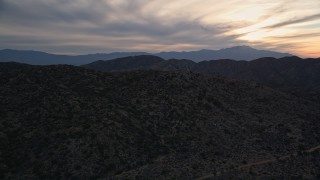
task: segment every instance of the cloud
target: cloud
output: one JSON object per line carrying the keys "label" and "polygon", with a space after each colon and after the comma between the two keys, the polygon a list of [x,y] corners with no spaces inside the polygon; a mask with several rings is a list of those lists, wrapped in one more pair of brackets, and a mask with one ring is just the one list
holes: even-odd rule
{"label": "cloud", "polygon": [[[156,47],[163,47],[159,50],[168,49],[163,46],[173,47],[179,50],[179,44],[184,48],[187,43],[190,48],[200,46],[204,47],[216,43],[227,46],[241,42],[228,35],[224,36],[223,34],[227,28],[227,24],[222,25],[220,24],[204,24],[199,19],[175,18],[166,17],[166,19],[156,13],[152,14],[145,8],[148,7],[152,10],[157,7],[150,6],[150,1],[141,0],[139,1],[127,1],[115,3],[115,1],[94,1],[94,3],[87,1],[76,0],[58,1],[43,1],[31,0],[27,3],[24,1],[4,1],[5,7],[0,20],[10,28],[3,28],[2,33],[7,32],[7,40],[0,45],[19,43],[38,45],[41,40],[54,44],[64,44],[67,40],[81,43],[74,38],[77,34],[80,39],[87,38],[87,43],[99,37],[97,44],[102,45],[102,41],[107,50],[122,47],[126,50],[135,49],[138,44],[145,44],[145,50],[157,51],[158,49],[149,49],[148,45],[160,44]],[[23,29],[24,32],[18,31],[13,31],[10,29]],[[126,42],[120,41],[124,37],[128,37]],[[65,36],[62,38],[54,38],[58,36]],[[118,42],[114,39],[118,37]],[[133,37],[140,37],[139,39]]]}
{"label": "cloud", "polygon": [[18,24],[31,25],[54,23],[60,22],[73,23],[77,21],[101,21],[104,17],[104,11],[110,11],[107,4],[100,0],[93,1],[89,4],[87,1],[75,0],[74,1],[68,0],[54,0],[56,1],[48,0],[30,0],[26,1],[16,0],[17,1],[2,0],[3,7],[0,13],[0,17],[2,21],[11,21]]}
{"label": "cloud", "polygon": [[291,35],[276,37],[272,37],[275,39],[294,39],[309,38],[320,37],[320,33],[306,33],[308,34],[303,34]]}
{"label": "cloud", "polygon": [[278,28],[291,25],[302,23],[318,19],[320,19],[320,14],[315,14],[313,15],[307,16],[302,18],[294,19],[289,20],[282,22],[269,26],[265,27],[268,28]]}
{"label": "cloud", "polygon": [[[317,9],[320,5],[319,0],[309,0],[308,2],[300,0],[293,2],[289,0],[272,0],[268,1],[236,0],[223,1],[215,0],[204,0],[200,2],[196,0],[177,0],[173,1],[165,0],[39,0],[0,0],[0,48],[33,49],[54,52],[88,53],[118,51],[149,51],[154,52],[176,50],[216,49],[239,45],[256,45],[262,48],[270,47],[270,43],[261,38],[254,41],[243,38],[268,27],[272,30],[285,28],[290,25],[317,19],[319,15]],[[307,14],[315,14],[301,19],[290,19],[293,12],[301,17]],[[252,31],[248,31],[244,33],[238,33],[237,29],[255,26]],[[282,22],[274,21],[269,22],[272,19],[282,20]],[[312,34],[313,30],[309,30],[305,33]],[[303,7],[304,12],[300,11],[299,7]],[[290,49],[279,46],[282,50]]]}

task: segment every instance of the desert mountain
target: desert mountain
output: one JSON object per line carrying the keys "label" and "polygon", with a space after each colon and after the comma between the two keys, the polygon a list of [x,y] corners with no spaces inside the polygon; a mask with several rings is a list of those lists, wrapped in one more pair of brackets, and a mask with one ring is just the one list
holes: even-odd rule
{"label": "desert mountain", "polygon": [[207,60],[230,59],[237,60],[252,60],[264,57],[270,57],[279,58],[293,55],[286,53],[282,53],[271,51],[262,50],[258,50],[248,46],[236,46],[234,47],[217,50],[210,50],[204,49],[199,51],[181,52],[162,52],[154,55],[161,57],[165,59],[187,59],[192,60],[196,62]]}
{"label": "desert mountain", "polygon": [[189,59],[197,62],[205,60],[227,59],[244,60],[251,60],[264,57],[273,57],[278,58],[287,56],[291,56],[290,54],[274,52],[272,51],[259,50],[246,46],[238,46],[219,50],[204,50],[185,52],[164,52],[152,54],[153,53],[139,52],[117,52],[106,54],[101,53],[99,54],[92,54],[72,56],[68,55],[60,55],[52,54],[36,51],[30,51],[12,50],[8,49],[0,50],[0,62],[5,62],[12,61],[22,63],[37,65],[66,64],[78,65],[90,63],[94,61],[101,60],[109,60],[113,59],[126,57],[130,56],[147,55],[154,55],[160,57],[164,59]]}
{"label": "desert mountain", "polygon": [[[99,72],[79,67],[63,65],[51,66],[34,66],[23,68],[19,65],[6,64],[7,67],[11,66],[13,70],[0,73],[0,179],[84,179],[88,178],[125,179],[190,179],[208,177],[217,177],[228,178],[236,172],[244,178],[257,174],[254,178],[287,177],[297,177],[316,178],[319,172],[319,151],[306,151],[318,146],[320,139],[318,131],[320,127],[319,121],[320,117],[319,104],[271,89],[256,83],[230,80],[224,78],[190,72],[154,71],[139,71],[108,73]],[[277,159],[263,169],[263,174],[258,167],[247,171],[238,168],[257,162],[267,161]],[[292,161],[300,162],[289,168],[283,164],[291,161],[279,159],[292,154]],[[271,170],[280,166],[276,171]]]}
{"label": "desert mountain", "polygon": [[122,53],[118,52],[107,54],[92,54],[72,56],[73,55],[59,55],[36,51],[19,50],[3,49],[5,50],[0,50],[0,62],[11,62],[11,61],[20,63],[24,63],[34,65],[43,65],[62,64],[66,64],[79,65],[89,63],[98,60],[102,60],[100,59],[106,60],[118,58],[122,57],[142,55],[146,54],[148,53],[138,52],[124,52]]}
{"label": "desert mountain", "polygon": [[[157,58],[152,56],[144,56],[140,57],[138,56],[106,61],[100,61],[85,65],[83,67],[107,72],[110,71],[122,71],[131,70],[130,68],[126,68],[129,60],[132,67],[140,69],[148,69],[174,71],[190,71],[199,73],[214,74],[218,74],[230,78],[242,80],[249,80],[261,83],[276,88],[305,96],[320,102],[320,59],[302,59],[295,56],[276,59],[277,58],[262,58],[251,61],[218,60],[204,61],[197,63],[190,60],[174,60],[176,59],[166,60]],[[147,57],[151,59],[150,63],[141,64],[140,59],[141,57],[145,62]],[[136,63],[140,66],[132,65]],[[153,61],[153,59],[157,59],[157,61]]]}
{"label": "desert mountain", "polygon": [[122,58],[105,61],[98,61],[81,66],[86,68],[93,69],[105,72],[118,71],[127,71],[140,69],[140,70],[144,69],[182,71],[191,71],[201,73],[214,74],[216,73],[233,78],[237,78],[245,80],[252,80],[269,84],[273,86],[280,86],[284,84],[290,85],[292,87],[298,87],[302,86],[307,87],[311,87],[320,86],[320,59],[302,59],[296,56],[280,58],[278,59],[269,57],[265,58],[262,58],[251,61],[219,60],[204,61],[202,62],[196,63],[190,60],[178,60],[174,59],[166,60],[153,56],[148,55],[144,56],[139,56]]}
{"label": "desert mountain", "polygon": [[82,66],[86,67],[100,71],[106,72],[121,71],[125,71],[138,70],[149,69],[155,65],[160,63],[164,61],[163,59],[156,56],[146,55],[143,55],[139,56],[133,56],[115,59],[116,60],[102,61],[103,60],[96,61],[87,65]]}

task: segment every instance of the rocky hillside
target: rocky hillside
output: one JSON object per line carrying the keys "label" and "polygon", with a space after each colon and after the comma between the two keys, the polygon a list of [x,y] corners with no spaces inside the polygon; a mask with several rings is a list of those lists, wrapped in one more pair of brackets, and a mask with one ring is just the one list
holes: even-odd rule
{"label": "rocky hillside", "polygon": [[24,69],[30,68],[35,66],[20,63],[12,62],[3,62],[1,63],[0,64],[0,73],[5,73],[17,71]]}
{"label": "rocky hillside", "polygon": [[103,60],[96,61],[87,66],[83,66],[86,67],[90,67],[90,69],[94,69],[100,71],[108,72],[125,71],[139,70],[148,69],[154,65],[164,61],[164,60],[158,57],[154,56],[147,55],[144,55],[140,56],[132,56],[123,58],[119,58],[114,60],[106,61],[101,61]]}
{"label": "rocky hillside", "polygon": [[113,71],[124,71],[140,69],[171,70],[187,70],[200,73],[207,73],[212,74],[216,73],[233,78],[247,80],[252,80],[274,86],[281,86],[283,85],[293,87],[320,87],[320,59],[303,59],[294,56],[277,59],[273,58],[263,58],[251,61],[218,60],[200,62],[196,63],[190,60],[178,60],[172,59],[167,61],[154,56],[137,56],[135,57],[129,57],[106,61],[98,61],[82,66],[88,68],[106,72]]}
{"label": "rocky hillside", "polygon": [[142,65],[139,56],[133,58],[131,57],[107,61],[100,61],[82,66],[88,68],[106,72],[113,71],[127,71],[132,69],[122,65],[126,62],[131,61],[131,64],[138,64],[139,66],[135,65],[131,65],[137,69],[148,69],[172,71],[190,71],[200,73],[213,74],[217,74],[231,78],[241,80],[249,80],[261,83],[287,92],[319,102],[320,102],[320,59],[302,59],[298,57],[287,57],[278,59],[272,58],[263,58],[252,61],[217,60],[211,61],[205,61],[197,63],[189,60],[176,60],[174,59],[170,60],[152,61],[156,57],[148,56],[143,56],[140,58],[146,61],[146,57],[150,58],[149,62]]}
{"label": "rocky hillside", "polygon": [[[212,173],[211,177],[223,177],[232,176],[235,169],[242,165],[288,155],[318,146],[320,141],[319,127],[320,109],[318,104],[250,82],[237,81],[190,72],[140,71],[117,73],[104,73],[77,67],[61,65],[57,66],[32,67],[0,74],[0,179],[84,179],[88,178],[127,179],[189,179],[200,178]],[[319,175],[319,164],[311,164],[298,157],[296,166],[301,169],[293,175],[312,177]],[[271,171],[266,166],[265,170],[273,177],[279,177],[279,173]],[[279,171],[291,173],[294,169],[284,168]],[[319,154],[315,154],[311,159],[319,159]],[[258,170],[254,177],[262,177]],[[243,177],[247,177],[246,171],[242,171]]]}

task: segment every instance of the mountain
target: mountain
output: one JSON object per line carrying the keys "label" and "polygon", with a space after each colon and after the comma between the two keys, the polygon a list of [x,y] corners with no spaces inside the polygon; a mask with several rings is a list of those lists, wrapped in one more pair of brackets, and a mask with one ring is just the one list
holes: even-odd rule
{"label": "mountain", "polygon": [[[157,71],[140,71],[105,73],[67,65],[58,65],[54,66],[35,66],[19,69],[15,65],[11,71],[0,73],[0,179],[162,179],[190,179],[210,177],[227,179],[230,177],[246,179],[283,178],[297,178],[301,177],[315,179],[319,174],[319,149],[320,135],[318,131],[320,127],[320,120],[319,104],[290,95],[252,82],[236,81],[214,76],[189,72]],[[290,166],[286,166],[291,162],[298,162]]]}
{"label": "mountain", "polygon": [[128,57],[105,61],[99,61],[84,65],[82,67],[106,72],[117,71],[122,71],[150,69],[157,70],[171,70],[175,71],[177,70],[188,71],[211,74],[218,74],[232,78],[244,80],[252,80],[276,87],[280,87],[284,85],[292,87],[303,87],[307,88],[316,87],[320,87],[320,59],[302,59],[295,56],[276,59],[277,58],[262,58],[251,61],[219,60],[205,61],[197,63],[190,60],[178,60],[174,59],[166,60],[153,56],[147,55],[149,56],[144,56]]}
{"label": "mountain", "polygon": [[43,52],[35,51],[29,51],[15,50],[5,49],[0,51],[0,61],[3,62],[11,62],[9,61],[34,65],[38,65],[57,64],[62,64],[66,63],[67,64],[71,63],[75,63],[73,58],[72,56],[60,55],[51,54]]}
{"label": "mountain", "polygon": [[161,62],[165,60],[156,56],[146,55],[142,55],[140,56],[133,56],[115,59],[114,60],[104,61],[101,60],[90,63],[91,64],[87,66],[89,67],[96,70],[103,71],[111,72],[116,71],[121,71],[136,70],[140,70],[148,68],[153,65]]}
{"label": "mountain", "polygon": [[52,54],[36,51],[28,51],[14,50],[6,49],[4,50],[0,50],[0,62],[7,62],[12,61],[16,62],[29,64],[34,65],[45,65],[60,64],[64,64],[79,65],[89,63],[98,60],[107,60],[122,57],[141,55],[147,54],[148,53],[138,52],[122,52],[124,53],[116,52],[108,54],[97,54],[79,55],[75,56],[65,55],[60,55]]}
{"label": "mountain", "polygon": [[288,56],[293,56],[285,53],[272,52],[272,51],[257,50],[247,46],[238,46],[230,48],[218,50],[204,50],[185,52],[164,52],[152,54],[153,53],[137,52],[117,52],[106,54],[101,53],[99,54],[93,54],[72,56],[51,54],[37,51],[25,51],[5,49],[6,50],[0,50],[0,62],[5,62],[12,61],[22,63],[37,65],[65,64],[78,65],[90,63],[94,61],[101,60],[109,60],[113,59],[126,57],[130,56],[147,55],[154,55],[160,57],[164,59],[189,59],[195,61],[223,59],[247,60],[251,60],[263,57],[274,57],[276,58]]}
{"label": "mountain", "polygon": [[196,72],[209,73],[216,73],[231,78],[242,80],[248,80],[258,82],[283,91],[291,93],[296,95],[316,102],[320,102],[320,59],[302,59],[298,57],[287,57],[279,59],[269,58],[262,58],[248,62],[242,61],[240,62],[228,60],[208,61],[200,62],[197,67],[192,70]]}
{"label": "mountain", "polygon": [[[320,100],[320,59],[302,59],[293,55],[292,57],[286,57],[277,59],[275,58],[262,58],[251,61],[218,60],[204,61],[198,63],[188,60],[176,60],[176,59],[156,61],[151,61],[147,64],[142,65],[139,63],[139,69],[167,70],[170,71],[190,71],[199,73],[214,74],[218,74],[230,78],[241,80],[248,80],[257,82],[292,93],[303,96],[316,101]],[[122,67],[123,61],[132,61],[131,64],[135,64],[140,57],[138,56],[133,58],[131,57],[106,61],[99,61],[98,67],[94,66],[95,62],[87,65],[83,65],[83,67],[106,72],[111,71],[122,71],[131,70],[130,68]],[[153,59],[157,57],[147,56]],[[112,68],[117,65],[117,69]],[[132,66],[136,67],[138,66],[134,65]]]}
{"label": "mountain", "polygon": [[208,61],[200,62],[194,70],[195,72],[214,73],[219,73],[226,76],[239,79],[253,80],[258,82],[262,82],[266,84],[279,87],[283,85],[294,87],[313,87],[320,86],[320,59],[302,59],[298,57],[292,56],[294,57],[287,57],[278,59],[272,58],[261,58],[250,62],[242,61],[241,62],[226,60],[212,61]]}
{"label": "mountain", "polygon": [[252,60],[264,57],[270,57],[279,58],[293,55],[286,53],[281,53],[272,51],[260,50],[255,49],[248,46],[235,46],[237,47],[233,47],[219,50],[208,50],[204,49],[199,51],[183,52],[162,52],[154,55],[161,57],[165,59],[187,59],[192,60],[196,62],[207,60],[230,59],[237,60]]}

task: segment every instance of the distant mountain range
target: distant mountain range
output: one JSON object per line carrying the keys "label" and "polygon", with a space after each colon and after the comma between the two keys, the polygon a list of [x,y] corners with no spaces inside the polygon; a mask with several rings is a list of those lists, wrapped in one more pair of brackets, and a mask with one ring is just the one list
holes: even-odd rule
{"label": "distant mountain range", "polygon": [[89,63],[94,61],[101,60],[108,60],[125,57],[131,56],[146,55],[152,55],[160,57],[164,59],[187,59],[192,60],[196,62],[207,60],[228,59],[241,60],[253,60],[258,58],[267,57],[282,58],[280,57],[292,56],[291,54],[276,52],[272,51],[260,50],[255,49],[248,46],[238,46],[219,50],[208,50],[204,49],[199,51],[179,52],[172,51],[172,52],[149,53],[143,52],[116,52],[107,54],[101,53],[96,54],[78,55],[74,56],[68,55],[63,55],[51,54],[43,52],[37,51],[14,50],[8,49],[0,50],[0,62],[7,62],[11,61],[35,65],[67,64],[74,65],[80,65]]}
{"label": "distant mountain range", "polygon": [[192,60],[196,62],[207,60],[230,59],[237,60],[248,60],[248,61],[264,57],[270,57],[279,58],[289,56],[293,56],[290,54],[271,51],[262,50],[258,50],[248,46],[236,46],[234,47],[217,50],[209,50],[205,49],[197,51],[183,52],[162,52],[157,54],[153,54],[164,59],[187,59]]}
{"label": "distant mountain range", "polygon": [[29,64],[34,65],[45,65],[62,64],[79,65],[89,63],[98,60],[108,60],[117,58],[122,57],[142,55],[148,53],[138,52],[118,52],[106,54],[92,54],[72,56],[73,55],[61,55],[51,54],[43,52],[37,51],[29,51],[19,50],[3,49],[5,50],[0,50],[0,62],[7,62],[11,61],[16,62]]}

